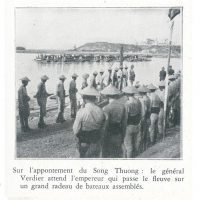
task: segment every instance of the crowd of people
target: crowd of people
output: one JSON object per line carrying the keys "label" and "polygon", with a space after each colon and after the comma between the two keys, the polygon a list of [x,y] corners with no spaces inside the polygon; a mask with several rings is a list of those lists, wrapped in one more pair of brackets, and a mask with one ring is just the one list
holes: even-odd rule
{"label": "crowd of people", "polygon": [[[94,71],[92,75],[87,74],[83,74],[81,90],[79,92],[83,101],[81,105],[77,105],[77,94],[78,90],[76,84],[77,74],[73,74],[69,87],[69,92],[66,93],[64,85],[66,78],[63,74],[59,78],[60,82],[57,86],[56,96],[58,100],[58,115],[56,119],[56,123],[61,123],[65,122],[64,114],[66,97],[69,97],[71,108],[71,116],[74,120],[73,131],[76,137],[77,145],[81,158],[94,158],[98,157],[107,158],[133,158],[154,144],[163,137],[165,125],[169,127],[180,123],[180,107],[181,75],[180,71],[176,72],[170,67],[167,73],[163,67],[159,74],[160,82],[157,88],[154,84],[147,85],[143,85],[138,82],[135,83],[135,76],[134,67],[132,64],[129,70],[127,66],[113,69],[110,67],[105,74],[104,70]],[[30,112],[29,105],[30,98],[27,93],[26,87],[30,81],[28,77],[21,78],[22,85],[18,91],[19,113],[21,128],[24,132],[30,131],[28,120]],[[49,94],[46,90],[45,84],[49,77],[43,75],[36,94],[37,101],[40,108],[40,114],[38,124],[38,128],[44,128],[47,126],[44,121],[46,113],[46,105],[48,97],[54,94]],[[102,108],[99,106],[101,102],[106,100],[109,102]],[[168,84],[166,93],[166,80]]]}

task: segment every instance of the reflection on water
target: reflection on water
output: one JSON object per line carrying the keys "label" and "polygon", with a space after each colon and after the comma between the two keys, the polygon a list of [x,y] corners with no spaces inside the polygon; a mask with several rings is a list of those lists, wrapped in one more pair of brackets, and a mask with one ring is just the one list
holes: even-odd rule
{"label": "reflection on water", "polygon": [[[104,62],[94,62],[72,63],[56,63],[44,64],[34,61],[36,54],[30,54],[16,53],[16,89],[17,91],[21,84],[20,78],[24,76],[28,76],[31,80],[27,88],[28,93],[31,97],[35,94],[37,90],[37,86],[40,81],[40,77],[45,74],[51,78],[46,82],[47,91],[50,93],[55,93],[57,82],[58,84],[58,78],[62,73],[68,78],[65,82],[65,87],[67,91],[72,73],[77,73],[79,76],[77,80],[77,85],[78,89],[80,89],[82,78],[82,73],[87,73],[91,74],[95,70],[100,71],[98,70],[103,69],[107,71],[108,67],[112,66],[114,69],[117,65],[119,68],[119,62],[112,63]],[[136,81],[140,81],[141,83],[146,84],[152,83],[157,84],[159,80],[159,72],[162,66],[166,66],[167,62],[167,58],[152,58],[152,61],[146,62],[135,62],[137,63],[124,62],[124,66],[125,65],[129,66],[134,63],[136,76]],[[176,71],[182,68],[181,63],[181,58],[171,58],[171,64]]]}

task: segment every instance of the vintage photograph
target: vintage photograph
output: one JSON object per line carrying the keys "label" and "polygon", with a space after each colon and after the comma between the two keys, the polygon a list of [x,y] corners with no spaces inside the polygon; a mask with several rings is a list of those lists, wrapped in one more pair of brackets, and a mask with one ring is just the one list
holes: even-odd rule
{"label": "vintage photograph", "polygon": [[16,133],[16,159],[27,159],[138,159],[182,159],[182,114],[182,69],[183,33],[182,28],[183,20],[182,16],[183,12],[182,7],[136,8],[79,8],[17,7],[15,11],[15,67]]}

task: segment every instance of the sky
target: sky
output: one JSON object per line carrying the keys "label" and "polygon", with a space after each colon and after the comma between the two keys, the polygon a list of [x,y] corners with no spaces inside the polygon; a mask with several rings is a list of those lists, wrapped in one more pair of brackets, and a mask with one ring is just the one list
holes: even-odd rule
{"label": "sky", "polygon": [[[169,39],[169,29],[170,25],[168,16],[168,9],[166,8],[153,9],[135,8],[16,8],[15,16],[16,26],[16,46],[22,46],[28,49],[71,49],[76,45],[77,47],[89,42],[104,42],[119,43],[132,44],[139,43],[146,40],[148,38],[156,39],[161,42],[165,39]],[[175,19],[173,38],[172,43],[181,45],[182,41],[182,16],[180,13]]]}

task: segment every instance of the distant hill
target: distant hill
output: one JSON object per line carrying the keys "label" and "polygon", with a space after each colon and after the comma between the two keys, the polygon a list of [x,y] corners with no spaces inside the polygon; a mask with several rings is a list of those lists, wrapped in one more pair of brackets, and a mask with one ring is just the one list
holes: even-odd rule
{"label": "distant hill", "polygon": [[[93,43],[87,43],[77,48],[76,47],[76,51],[84,51],[89,52],[87,51],[94,52],[119,52],[121,46],[123,46],[124,50],[124,52],[137,53],[149,53],[155,55],[167,56],[165,55],[168,54],[169,49],[168,45],[163,44],[161,45],[143,45],[125,44],[117,43],[99,42],[95,42]],[[177,56],[179,57],[181,52],[181,48],[179,45],[175,45],[173,46],[172,47],[172,55],[177,57]]]}

